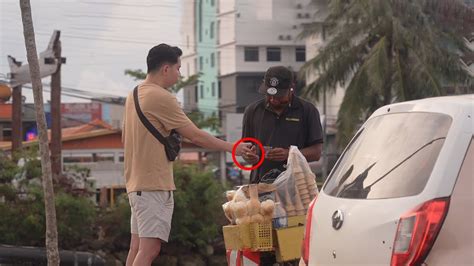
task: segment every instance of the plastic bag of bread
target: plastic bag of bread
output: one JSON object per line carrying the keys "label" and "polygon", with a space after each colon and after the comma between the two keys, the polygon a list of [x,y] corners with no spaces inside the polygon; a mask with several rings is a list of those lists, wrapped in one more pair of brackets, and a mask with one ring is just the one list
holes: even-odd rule
{"label": "plastic bag of bread", "polygon": [[288,216],[305,215],[310,202],[319,193],[316,184],[316,176],[312,171],[306,159],[296,146],[291,146],[289,152],[287,163],[287,167],[285,171],[281,173],[273,183],[276,187],[275,194],[275,203],[278,202],[283,206]]}

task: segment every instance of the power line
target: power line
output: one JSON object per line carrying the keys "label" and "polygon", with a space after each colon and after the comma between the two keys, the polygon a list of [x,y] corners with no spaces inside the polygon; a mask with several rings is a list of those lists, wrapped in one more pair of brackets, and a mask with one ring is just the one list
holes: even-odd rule
{"label": "power line", "polygon": [[[111,100],[98,98],[84,96],[66,92],[61,91],[61,94],[69,97],[87,100],[108,104],[122,106],[124,106],[125,102],[123,97],[117,96],[115,99],[117,100],[109,99]],[[234,113],[234,112],[230,110],[225,110],[228,108],[239,108],[243,106],[239,106],[235,105],[235,107],[229,106],[222,107],[216,106],[217,107],[212,106],[204,107],[201,104],[201,108],[197,107],[199,111],[207,112],[220,111],[224,113]],[[196,111],[196,108],[187,107],[188,106],[182,106],[183,111],[187,113]],[[23,85],[24,88],[29,89],[34,89],[29,85]],[[50,90],[48,89],[43,89],[44,92],[50,92]]]}

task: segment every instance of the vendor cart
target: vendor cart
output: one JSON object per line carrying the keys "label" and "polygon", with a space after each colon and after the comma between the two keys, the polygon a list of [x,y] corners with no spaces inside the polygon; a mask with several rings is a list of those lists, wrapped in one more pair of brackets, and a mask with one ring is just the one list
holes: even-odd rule
{"label": "vendor cart", "polygon": [[[280,173],[276,179],[268,183],[262,182],[239,187],[237,190],[227,191],[226,196],[229,201],[223,204],[223,210],[231,225],[223,226],[223,232],[228,261],[228,265],[239,266],[271,265],[275,262],[281,265],[297,265],[301,255],[301,247],[304,234],[306,213],[311,201],[317,197],[318,191],[316,177],[312,172],[305,158],[295,146],[291,146],[286,170]],[[269,256],[271,262],[267,261]]]}
{"label": "vendor cart", "polygon": [[305,216],[288,217],[288,226],[281,228],[274,228],[271,223],[258,224],[254,223],[243,225],[229,225],[223,227],[224,240],[227,251],[227,260],[229,266],[255,266],[260,265],[265,266],[264,257],[268,257],[274,255],[276,262],[282,265],[297,265],[301,255],[301,248],[304,232],[304,224]]}

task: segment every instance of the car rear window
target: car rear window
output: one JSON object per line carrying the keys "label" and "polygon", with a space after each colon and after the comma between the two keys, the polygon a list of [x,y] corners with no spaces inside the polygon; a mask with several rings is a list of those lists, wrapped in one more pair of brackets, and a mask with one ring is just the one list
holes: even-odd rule
{"label": "car rear window", "polygon": [[375,117],[367,121],[348,146],[331,173],[323,189],[326,194],[341,198],[374,199],[405,197],[419,194],[424,188],[430,176],[452,121],[451,117],[447,115],[434,113],[413,113],[396,113]]}

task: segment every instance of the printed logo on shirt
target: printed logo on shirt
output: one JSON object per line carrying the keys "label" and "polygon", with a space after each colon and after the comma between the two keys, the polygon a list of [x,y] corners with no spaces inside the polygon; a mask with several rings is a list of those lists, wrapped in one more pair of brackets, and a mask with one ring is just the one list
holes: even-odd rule
{"label": "printed logo on shirt", "polygon": [[301,120],[298,118],[294,118],[288,117],[287,116],[286,121],[298,122]]}

